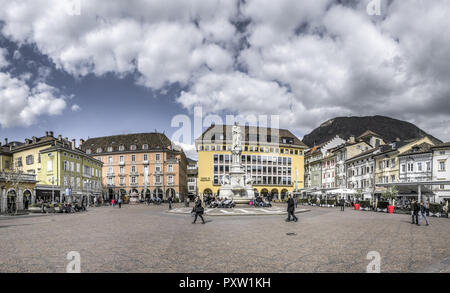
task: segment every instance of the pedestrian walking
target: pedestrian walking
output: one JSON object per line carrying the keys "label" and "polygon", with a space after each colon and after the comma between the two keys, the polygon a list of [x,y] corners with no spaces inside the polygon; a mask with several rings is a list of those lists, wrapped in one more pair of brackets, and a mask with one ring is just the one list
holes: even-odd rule
{"label": "pedestrian walking", "polygon": [[94,197],[93,202],[94,200],[94,207],[97,207],[97,197]]}
{"label": "pedestrian walking", "polygon": [[45,211],[44,206],[44,202],[42,198],[40,201],[40,202],[42,213],[46,212]]}
{"label": "pedestrian walking", "polygon": [[292,215],[292,217],[294,222],[297,222],[298,220],[298,219],[295,215],[295,204],[294,200],[290,194],[288,197],[288,208],[287,206],[288,218],[287,217],[286,222],[290,222],[291,221],[290,219]]}
{"label": "pedestrian walking", "polygon": [[421,224],[423,220],[424,218],[426,222],[426,226],[430,226],[429,225],[427,214],[427,204],[421,203],[420,206],[420,213],[421,213],[419,225],[421,225]]}
{"label": "pedestrian walking", "polygon": [[113,200],[112,198],[111,203],[111,204],[114,209],[115,202],[114,198]]}
{"label": "pedestrian walking", "polygon": [[418,218],[418,216],[420,209],[419,205],[417,201],[414,201],[412,206],[413,210],[412,216],[412,220],[411,224],[414,224],[419,225]]}
{"label": "pedestrian walking", "polygon": [[345,211],[345,200],[343,197],[340,199],[341,211]]}
{"label": "pedestrian walking", "polygon": [[172,196],[168,196],[170,197],[167,199],[169,202],[169,210],[173,209],[172,208]]}
{"label": "pedestrian walking", "polygon": [[194,222],[193,220],[192,224],[195,224],[198,216],[199,217],[200,217],[202,221],[202,224],[205,224],[204,218],[202,216],[204,212],[204,207],[203,209],[202,203],[199,197],[196,197],[194,209],[195,215]]}
{"label": "pedestrian walking", "polygon": [[122,199],[120,196],[118,200],[119,208],[121,208],[122,203]]}

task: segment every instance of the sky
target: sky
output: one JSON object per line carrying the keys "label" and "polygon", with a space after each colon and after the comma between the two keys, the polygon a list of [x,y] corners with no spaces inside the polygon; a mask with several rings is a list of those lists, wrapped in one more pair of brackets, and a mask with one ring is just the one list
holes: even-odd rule
{"label": "sky", "polygon": [[[450,141],[450,36],[448,29],[450,14],[450,1],[444,0],[333,0],[193,0],[189,1],[165,0],[102,1],[98,0],[0,0],[0,129],[0,139],[19,140],[39,136],[50,130],[65,137],[77,139],[118,134],[159,131],[166,133],[171,138],[178,128],[171,125],[175,115],[186,115],[193,120],[195,107],[201,107],[204,115],[279,115],[280,127],[289,129],[301,138],[325,121],[338,116],[384,115],[408,121],[443,141]],[[180,143],[190,157],[195,157],[193,130],[190,139]]]}

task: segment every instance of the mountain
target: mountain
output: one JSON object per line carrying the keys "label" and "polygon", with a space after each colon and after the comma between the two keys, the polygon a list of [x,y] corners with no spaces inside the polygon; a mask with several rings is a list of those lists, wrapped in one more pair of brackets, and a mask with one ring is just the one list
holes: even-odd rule
{"label": "mountain", "polygon": [[421,138],[427,136],[435,143],[443,143],[440,140],[428,134],[413,124],[408,122],[383,116],[374,116],[354,117],[337,117],[329,120],[321,125],[310,133],[304,136],[303,141],[306,145],[311,146],[318,145],[331,139],[337,135],[346,140],[351,136],[357,137],[367,130],[371,130],[381,136],[386,143],[395,141],[398,137],[401,140],[405,140],[417,138]]}

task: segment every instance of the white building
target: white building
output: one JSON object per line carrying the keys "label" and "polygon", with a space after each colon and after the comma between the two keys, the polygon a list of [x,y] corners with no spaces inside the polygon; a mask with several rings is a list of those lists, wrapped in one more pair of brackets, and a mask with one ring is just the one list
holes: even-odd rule
{"label": "white building", "polygon": [[380,152],[380,148],[374,148],[356,155],[346,161],[347,179],[347,188],[356,190],[362,193],[365,199],[370,199],[374,192],[374,184],[375,178],[374,174],[375,162],[372,156]]}
{"label": "white building", "polygon": [[[443,144],[431,147],[433,153],[432,170],[432,181],[450,181],[450,143],[445,143]],[[450,199],[450,185],[441,185],[433,187],[433,191],[436,195],[436,202],[444,201],[444,199]]]}
{"label": "white building", "polygon": [[400,167],[399,174],[399,182],[424,182],[432,180],[432,167],[433,155],[431,149],[432,145],[427,143],[423,143],[418,145],[414,145],[410,150],[398,156],[399,160]]}

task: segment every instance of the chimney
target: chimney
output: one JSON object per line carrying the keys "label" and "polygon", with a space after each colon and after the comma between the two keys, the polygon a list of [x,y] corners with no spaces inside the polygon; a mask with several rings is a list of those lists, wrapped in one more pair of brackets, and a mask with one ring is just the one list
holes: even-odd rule
{"label": "chimney", "polygon": [[30,144],[30,141],[27,137],[25,140],[25,144],[27,145]]}
{"label": "chimney", "polygon": [[37,141],[37,137],[33,136],[32,139],[33,143],[36,143]]}
{"label": "chimney", "polygon": [[46,137],[50,136],[49,135],[49,133],[50,132],[46,131]]}
{"label": "chimney", "polygon": [[81,148],[81,147],[85,141],[82,139],[80,139],[79,147]]}
{"label": "chimney", "polygon": [[395,140],[396,142],[400,142],[401,141],[400,138],[397,137]]}
{"label": "chimney", "polygon": [[72,149],[74,150],[76,146],[76,140],[74,139],[72,139]]}
{"label": "chimney", "polygon": [[8,138],[5,138],[5,145],[9,144],[8,143]]}
{"label": "chimney", "polygon": [[53,131],[49,131],[49,136],[52,137],[53,137],[54,134]]}
{"label": "chimney", "polygon": [[61,141],[62,141],[62,135],[58,135],[58,140]]}

